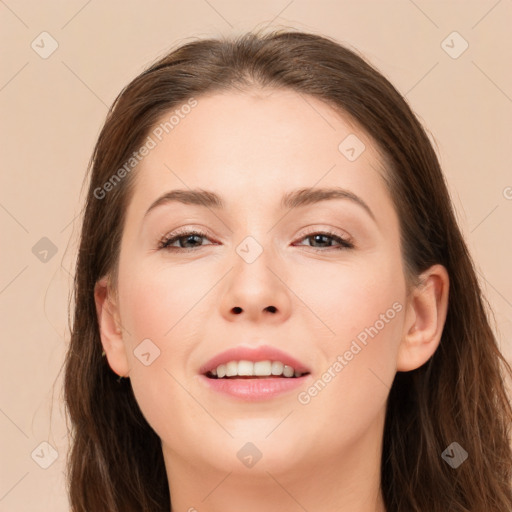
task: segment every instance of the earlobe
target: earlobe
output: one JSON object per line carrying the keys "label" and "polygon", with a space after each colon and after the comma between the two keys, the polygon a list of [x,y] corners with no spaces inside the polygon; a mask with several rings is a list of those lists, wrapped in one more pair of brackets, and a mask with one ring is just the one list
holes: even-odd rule
{"label": "earlobe", "polygon": [[412,292],[408,303],[404,330],[397,357],[397,371],[410,371],[420,367],[434,354],[439,345],[447,316],[449,289],[449,277],[445,267],[437,263],[420,275],[420,284]]}
{"label": "earlobe", "polygon": [[126,377],[130,371],[123,338],[118,307],[114,299],[109,282],[108,277],[104,277],[95,283],[94,296],[101,340],[102,345],[110,366],[116,374]]}

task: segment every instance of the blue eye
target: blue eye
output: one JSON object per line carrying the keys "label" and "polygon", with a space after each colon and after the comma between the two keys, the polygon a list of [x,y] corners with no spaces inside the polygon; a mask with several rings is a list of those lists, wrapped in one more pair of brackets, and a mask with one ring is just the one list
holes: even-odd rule
{"label": "blue eye", "polygon": [[[159,243],[157,248],[172,251],[189,251],[197,249],[201,247],[201,239],[207,239],[209,235],[199,230],[192,230],[166,235]],[[323,252],[327,249],[336,250],[351,249],[355,247],[351,241],[331,232],[314,232],[305,236],[299,240],[307,240],[322,244],[328,243],[328,246],[318,247],[308,246],[316,251]],[[200,243],[193,247],[186,247],[182,246],[190,243]],[[329,240],[333,241],[338,244],[338,247],[330,245]],[[180,246],[172,246],[177,242]]]}

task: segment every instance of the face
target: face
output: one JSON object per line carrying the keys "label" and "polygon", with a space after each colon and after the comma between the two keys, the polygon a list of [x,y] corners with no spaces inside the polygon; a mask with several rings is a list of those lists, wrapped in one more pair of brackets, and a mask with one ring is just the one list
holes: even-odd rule
{"label": "face", "polygon": [[[129,374],[136,398],[146,419],[161,438],[166,464],[186,459],[201,467],[238,472],[248,471],[241,458],[256,455],[255,446],[263,456],[251,471],[282,473],[313,464],[361,456],[365,449],[375,452],[382,432],[386,399],[397,368],[397,356],[404,329],[406,290],[399,240],[399,221],[382,177],[384,170],[374,142],[361,130],[321,101],[288,90],[218,93],[197,98],[197,105],[164,135],[149,152],[137,167],[134,193],[127,211],[119,259],[117,309],[122,330],[122,351],[109,350],[109,363],[120,374]],[[223,204],[189,204],[161,197],[177,189],[211,191]],[[282,362],[305,374],[299,377],[268,376],[284,368]],[[218,378],[224,371],[250,372],[256,369],[267,376],[234,376]],[[336,194],[295,194],[298,189],[337,189]],[[263,364],[218,367],[222,362],[252,360]],[[217,379],[203,373],[217,368]]]}

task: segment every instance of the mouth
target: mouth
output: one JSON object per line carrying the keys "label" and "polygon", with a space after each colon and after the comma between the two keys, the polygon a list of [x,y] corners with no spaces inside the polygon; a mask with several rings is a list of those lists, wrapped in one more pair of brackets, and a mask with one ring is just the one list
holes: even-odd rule
{"label": "mouth", "polygon": [[218,365],[205,373],[204,375],[211,379],[280,379],[278,378],[291,379],[299,378],[305,375],[309,375],[309,371],[302,371],[295,368],[278,360],[251,361],[247,360],[233,360],[226,363]]}
{"label": "mouth", "polygon": [[258,347],[240,346],[225,351],[212,358],[200,368],[201,381],[211,390],[229,398],[245,401],[255,401],[271,399],[284,394],[290,393],[296,388],[305,384],[310,378],[310,369],[290,355],[272,346],[267,345]]}

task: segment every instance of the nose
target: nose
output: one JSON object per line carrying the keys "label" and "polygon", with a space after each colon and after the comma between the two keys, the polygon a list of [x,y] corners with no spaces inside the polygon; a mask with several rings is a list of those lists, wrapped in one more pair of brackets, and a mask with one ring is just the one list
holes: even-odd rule
{"label": "nose", "polygon": [[286,277],[285,273],[270,249],[264,249],[252,262],[252,258],[247,259],[237,253],[234,258],[234,264],[227,277],[228,283],[220,303],[222,315],[229,321],[234,322],[266,322],[277,323],[285,321],[290,316],[291,304],[290,290],[286,284]]}

